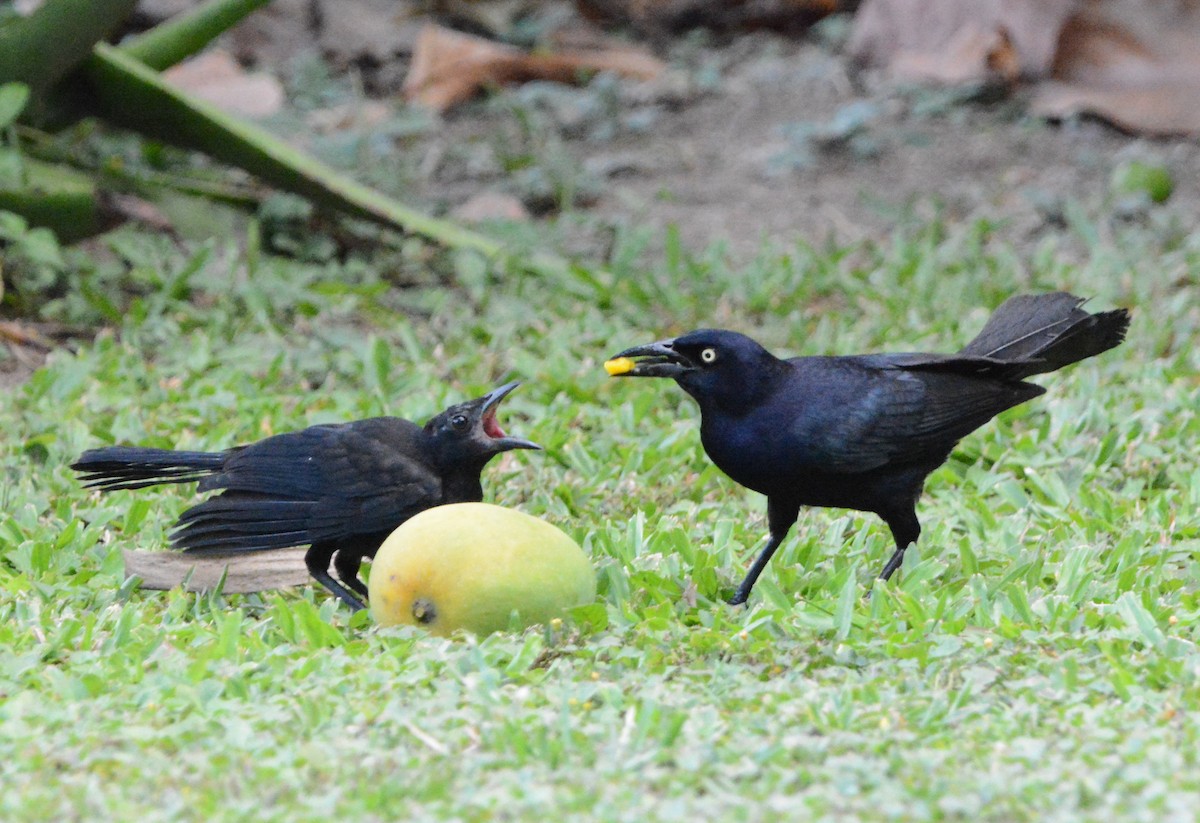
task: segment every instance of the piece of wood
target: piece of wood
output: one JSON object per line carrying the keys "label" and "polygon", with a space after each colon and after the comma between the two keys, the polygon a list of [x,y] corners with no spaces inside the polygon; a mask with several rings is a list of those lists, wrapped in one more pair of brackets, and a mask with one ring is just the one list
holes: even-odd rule
{"label": "piece of wood", "polygon": [[286,588],[310,582],[310,576],[304,561],[305,548],[295,548],[251,553],[231,553],[219,555],[196,555],[171,551],[123,550],[126,578],[138,576],[144,589],[169,590],[186,583],[187,591],[202,592],[214,590],[224,574],[225,580],[222,590],[226,593],[248,593]]}

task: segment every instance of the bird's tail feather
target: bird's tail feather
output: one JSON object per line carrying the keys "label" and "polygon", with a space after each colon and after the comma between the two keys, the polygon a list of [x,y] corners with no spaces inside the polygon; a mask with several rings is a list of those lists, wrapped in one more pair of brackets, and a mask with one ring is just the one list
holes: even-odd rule
{"label": "bird's tail feather", "polygon": [[1092,314],[1080,308],[1085,300],[1064,292],[1018,296],[1009,299],[994,312],[979,334],[959,353],[964,356],[988,358],[1020,366],[1013,376],[1021,379],[1032,375],[1051,372],[1115,347],[1123,341],[1129,324],[1129,313],[1123,309]]}
{"label": "bird's tail feather", "polygon": [[149,448],[116,446],[85,451],[70,467],[81,474],[81,479],[86,487],[107,491],[121,489],[136,489],[164,483],[174,484],[195,481],[221,470],[228,456],[225,452],[196,452]]}

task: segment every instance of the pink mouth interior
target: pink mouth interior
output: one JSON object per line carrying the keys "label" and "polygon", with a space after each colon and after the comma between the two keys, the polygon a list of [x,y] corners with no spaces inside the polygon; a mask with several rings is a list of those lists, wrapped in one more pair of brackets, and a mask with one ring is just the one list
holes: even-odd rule
{"label": "pink mouth interior", "polygon": [[494,411],[491,411],[486,414],[482,423],[482,427],[485,434],[492,438],[503,438],[506,434],[496,421]]}

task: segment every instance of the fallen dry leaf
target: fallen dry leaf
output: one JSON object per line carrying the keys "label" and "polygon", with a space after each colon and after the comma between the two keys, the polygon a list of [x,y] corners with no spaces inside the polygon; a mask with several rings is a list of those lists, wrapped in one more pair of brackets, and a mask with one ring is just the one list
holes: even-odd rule
{"label": "fallen dry leaf", "polygon": [[1078,4],[1077,0],[866,0],[856,15],[849,50],[858,62],[884,67],[896,80],[940,83],[954,85],[985,81],[1012,83],[1018,79],[1042,76],[1050,71],[1057,48],[1058,32]]}
{"label": "fallen dry leaf", "polygon": [[1150,89],[1129,88],[1123,89],[1081,87],[1070,84],[1050,82],[1039,87],[1031,103],[1033,113],[1043,117],[1058,119],[1080,114],[1093,114],[1128,132],[1164,136],[1200,136],[1200,88],[1193,84],[1165,83]]}
{"label": "fallen dry leaf", "polygon": [[186,583],[187,591],[200,592],[214,590],[224,574],[225,580],[222,590],[227,593],[248,593],[285,588],[304,584],[311,579],[304,559],[306,549],[298,548],[262,552],[199,556],[176,551],[124,550],[125,577],[140,577],[142,589],[169,590]]}
{"label": "fallen dry leaf", "polygon": [[163,72],[163,78],[174,86],[200,99],[228,112],[254,118],[266,117],[279,111],[284,99],[283,87],[275,78],[265,74],[245,72],[228,52],[214,48]]}
{"label": "fallen dry leaf", "polygon": [[529,219],[531,215],[519,199],[511,195],[494,191],[485,191],[476,194],[452,211],[452,217],[465,222],[474,223],[491,220],[507,220],[516,221]]}
{"label": "fallen dry leaf", "polygon": [[513,47],[430,24],[420,34],[404,89],[405,99],[442,111],[468,99],[485,87],[535,80],[548,80],[566,83],[576,82],[587,72],[610,71],[636,79],[653,79],[663,72],[665,64],[641,48],[617,44],[597,49],[564,51],[552,54],[530,54]]}
{"label": "fallen dry leaf", "polygon": [[1034,113],[1051,118],[1086,112],[1097,115],[1128,131],[1155,134],[1200,135],[1200,0],[866,0],[857,13],[849,49],[858,61],[884,67],[895,78],[908,81],[962,84],[984,81],[1014,82],[1019,79],[1040,81],[1031,104]]}
{"label": "fallen dry leaf", "polygon": [[1200,135],[1200,0],[1103,0],[1085,5],[1064,24],[1052,72],[1053,80],[1039,87],[1032,102],[1033,111],[1041,116],[1061,117],[1084,112],[1096,115],[1128,131],[1161,135]]}

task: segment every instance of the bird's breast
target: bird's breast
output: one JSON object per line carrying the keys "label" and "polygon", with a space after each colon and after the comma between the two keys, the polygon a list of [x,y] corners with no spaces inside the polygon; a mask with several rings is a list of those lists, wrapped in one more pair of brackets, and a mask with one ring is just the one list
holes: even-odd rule
{"label": "bird's breast", "polygon": [[701,437],[705,451],[717,466],[731,478],[742,485],[765,494],[783,478],[794,472],[794,455],[788,455],[789,450],[781,448],[779,427],[767,421],[748,418],[733,420],[718,416],[714,419],[702,418]]}

